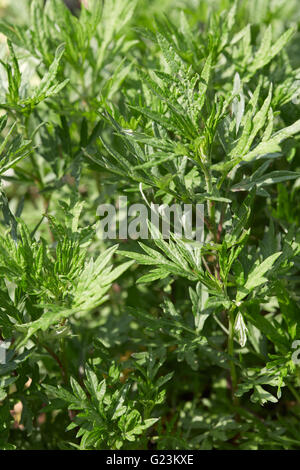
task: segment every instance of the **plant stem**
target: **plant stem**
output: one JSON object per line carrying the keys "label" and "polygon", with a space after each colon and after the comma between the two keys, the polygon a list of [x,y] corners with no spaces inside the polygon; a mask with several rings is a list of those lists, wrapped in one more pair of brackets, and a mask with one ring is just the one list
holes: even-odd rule
{"label": "plant stem", "polygon": [[49,347],[43,343],[41,343],[37,340],[36,342],[47,351],[50,355],[57,363],[60,369],[61,373],[62,379],[65,384],[68,383],[68,379],[66,370],[65,369],[64,365],[56,353]]}
{"label": "plant stem", "polygon": [[[200,150],[200,159],[199,163],[203,171],[206,185],[206,190],[208,194],[212,194],[213,190],[211,175],[211,174],[209,166],[210,163],[207,157],[203,152],[201,148]],[[213,201],[209,200],[207,202],[207,207],[210,224],[211,228],[212,227],[211,231],[214,239],[216,242],[217,234],[215,220],[215,205]]]}
{"label": "plant stem", "polygon": [[235,401],[234,394],[236,390],[237,382],[237,375],[235,365],[233,360],[234,356],[234,310],[230,308],[229,313],[229,325],[228,346],[228,353],[230,357],[231,355],[230,364],[230,374],[231,378],[232,394],[233,401]]}

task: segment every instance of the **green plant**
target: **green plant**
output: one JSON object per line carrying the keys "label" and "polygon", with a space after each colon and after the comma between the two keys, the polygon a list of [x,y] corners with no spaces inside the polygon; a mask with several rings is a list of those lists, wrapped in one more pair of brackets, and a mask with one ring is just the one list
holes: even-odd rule
{"label": "green plant", "polygon": [[[295,358],[295,341],[300,339],[299,316],[300,237],[299,232],[300,183],[299,152],[300,118],[297,82],[300,76],[297,2],[292,0],[288,10],[282,1],[241,1],[188,2],[150,1],[156,18],[145,17],[148,1],[115,0],[111,2],[90,0],[74,16],[60,0],[24,0],[28,13],[14,25],[8,16],[0,21],[0,31],[7,37],[1,51],[0,128],[0,166],[2,219],[0,229],[0,337],[6,358],[0,366],[0,449],[146,449],[154,446],[158,449],[299,449],[300,383],[299,367]],[[173,232],[167,240],[161,230],[149,222],[150,240],[102,239],[99,233],[97,211],[100,204],[118,205],[118,195],[126,195],[130,204],[204,205],[204,243],[195,243]]]}

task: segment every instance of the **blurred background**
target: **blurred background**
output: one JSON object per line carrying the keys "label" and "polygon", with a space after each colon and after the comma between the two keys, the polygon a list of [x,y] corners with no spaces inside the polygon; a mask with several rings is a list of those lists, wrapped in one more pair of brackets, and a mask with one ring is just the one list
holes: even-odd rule
{"label": "blurred background", "polygon": [[[254,24],[262,21],[268,23],[275,20],[280,24],[284,19],[293,17],[295,22],[300,21],[300,15],[299,0],[239,0],[240,13],[246,21],[247,17],[250,23]],[[165,11],[168,14],[172,14],[172,10],[176,10],[178,7],[182,8],[187,12],[193,10],[201,11],[204,18],[206,16],[208,4],[216,10],[222,10],[230,8],[233,4],[233,0],[210,0],[210,2],[199,0],[138,0],[137,16],[152,18],[156,13]],[[28,15],[28,8],[33,0],[0,0],[0,17],[7,16],[19,22]],[[87,5],[90,0],[62,0],[74,13],[79,10],[81,3]],[[40,0],[45,2],[48,0]]]}

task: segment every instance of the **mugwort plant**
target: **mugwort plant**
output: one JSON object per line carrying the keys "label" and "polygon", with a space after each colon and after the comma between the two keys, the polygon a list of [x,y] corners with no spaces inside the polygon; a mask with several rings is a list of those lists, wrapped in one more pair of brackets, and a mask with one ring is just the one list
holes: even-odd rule
{"label": "mugwort plant", "polygon": [[300,291],[300,205],[299,10],[297,0],[213,0],[87,0],[74,2],[59,0],[0,0],[0,449],[88,450],[189,449],[300,449]]}

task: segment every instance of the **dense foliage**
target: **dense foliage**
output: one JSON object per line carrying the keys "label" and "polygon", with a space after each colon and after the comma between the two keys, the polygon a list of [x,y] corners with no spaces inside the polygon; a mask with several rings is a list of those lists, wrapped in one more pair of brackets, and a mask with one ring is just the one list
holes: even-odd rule
{"label": "dense foliage", "polygon": [[[0,449],[300,449],[300,371],[294,342],[300,339],[299,275],[300,261],[300,173],[299,154],[300,119],[299,96],[300,73],[299,12],[296,0],[211,0],[88,0],[71,12],[61,0],[20,0],[16,2],[0,2],[0,106],[1,110],[0,177],[1,186],[0,265],[0,340],[6,355],[0,366]],[[205,204],[205,241],[201,246],[174,235],[168,241],[158,232],[153,239],[138,241],[130,239],[103,240],[97,228],[97,207],[102,203],[118,204],[118,195],[126,195],[130,204],[143,202],[161,204]]]}

